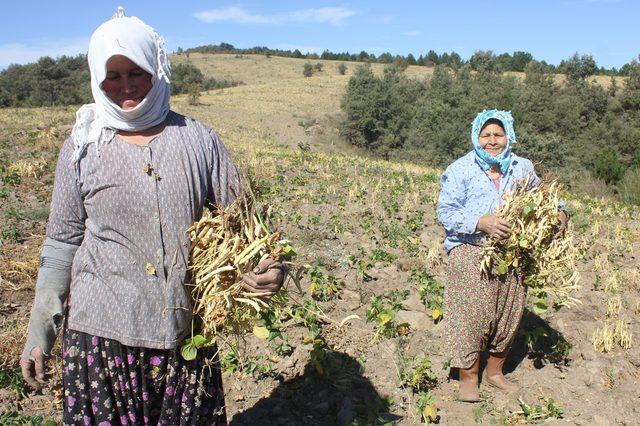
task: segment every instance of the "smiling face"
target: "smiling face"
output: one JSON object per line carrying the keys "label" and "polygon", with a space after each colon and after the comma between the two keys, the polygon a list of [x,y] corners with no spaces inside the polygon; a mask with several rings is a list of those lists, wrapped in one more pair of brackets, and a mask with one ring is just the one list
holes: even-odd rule
{"label": "smiling face", "polygon": [[101,84],[101,88],[111,100],[124,110],[129,110],[135,108],[145,97],[152,88],[152,76],[128,58],[121,55],[114,55],[107,61],[106,68],[106,75],[105,79]]}
{"label": "smiling face", "polygon": [[485,124],[480,132],[478,139],[480,147],[486,151],[491,156],[495,157],[501,153],[505,149],[507,142],[507,136],[502,126],[496,122],[490,121],[486,124]]}

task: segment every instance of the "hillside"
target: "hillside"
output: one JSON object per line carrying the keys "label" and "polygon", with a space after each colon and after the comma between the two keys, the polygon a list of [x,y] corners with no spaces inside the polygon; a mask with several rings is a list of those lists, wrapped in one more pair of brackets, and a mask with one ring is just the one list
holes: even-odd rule
{"label": "hillside", "polygon": [[[288,308],[278,309],[267,325],[282,335],[268,342],[252,335],[221,345],[228,415],[235,424],[386,424],[412,425],[421,423],[416,406],[429,406],[408,388],[401,387],[399,377],[411,370],[423,355],[433,363],[429,371],[438,381],[431,393],[442,424],[522,424],[558,414],[554,404],[564,409],[563,420],[576,424],[634,424],[640,421],[639,397],[640,353],[636,340],[640,333],[640,266],[640,212],[635,208],[590,198],[583,194],[564,194],[573,213],[572,228],[581,249],[579,306],[539,315],[527,313],[508,362],[512,377],[522,385],[522,391],[509,396],[482,385],[482,404],[470,405],[454,401],[458,381],[448,379],[443,354],[442,323],[434,323],[444,268],[441,244],[443,233],[434,218],[440,170],[369,158],[337,138],[336,123],[340,116],[340,99],[355,64],[348,64],[347,76],[339,75],[336,61],[323,61],[324,71],[310,78],[301,77],[304,60],[273,57],[193,54],[189,57],[207,76],[244,81],[242,86],[203,93],[197,106],[188,105],[185,95],[172,98],[172,109],[203,121],[219,132],[242,171],[255,177],[263,200],[275,205],[281,227],[298,249],[298,262],[312,267],[303,281],[303,295],[290,284]],[[73,122],[75,107],[0,110],[0,242],[0,424],[29,424],[36,417],[60,420],[59,352],[51,364],[52,386],[41,395],[23,393],[17,365],[32,301],[40,246],[43,240],[57,153]],[[615,344],[606,354],[596,350],[591,341],[595,331],[618,324],[633,333],[631,349]],[[367,320],[367,309],[380,302],[393,311],[394,321]],[[430,68],[409,67],[409,74],[428,75]],[[545,407],[529,413],[519,402]]]}

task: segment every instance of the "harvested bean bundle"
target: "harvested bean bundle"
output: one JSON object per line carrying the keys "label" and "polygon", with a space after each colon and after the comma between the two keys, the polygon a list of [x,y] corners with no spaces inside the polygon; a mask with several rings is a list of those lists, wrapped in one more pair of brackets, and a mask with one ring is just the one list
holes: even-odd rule
{"label": "harvested bean bundle", "polygon": [[524,283],[529,289],[529,295],[533,296],[533,310],[537,313],[545,311],[550,300],[556,308],[573,305],[580,302],[571,295],[578,287],[579,275],[576,268],[577,251],[569,234],[554,238],[560,228],[559,207],[559,184],[555,181],[549,184],[543,183],[536,187],[531,187],[531,177],[528,177],[503,196],[503,203],[496,213],[498,217],[512,224],[512,233],[508,239],[500,240],[491,237],[486,239],[481,264],[481,270],[485,275],[500,276],[515,273],[524,277]]}
{"label": "harvested bean bundle", "polygon": [[188,229],[191,241],[191,254],[190,265],[194,287],[192,293],[194,302],[193,313],[199,323],[199,334],[187,339],[181,352],[186,359],[193,359],[198,348],[211,345],[219,333],[243,333],[260,311],[269,306],[262,298],[269,293],[257,293],[244,290],[241,279],[241,275],[252,271],[264,258],[271,257],[278,260],[285,260],[294,254],[289,242],[282,239],[281,231],[271,231],[272,208],[267,206],[258,210],[252,191],[247,191],[224,210],[220,209],[214,213],[206,209],[203,216]]}

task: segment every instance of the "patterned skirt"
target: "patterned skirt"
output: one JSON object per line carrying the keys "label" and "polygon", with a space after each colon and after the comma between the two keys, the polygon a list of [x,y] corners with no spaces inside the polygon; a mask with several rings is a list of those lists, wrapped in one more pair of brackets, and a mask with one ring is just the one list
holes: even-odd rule
{"label": "patterned skirt", "polygon": [[192,361],[185,361],[180,354],[180,349],[162,350],[125,346],[114,340],[66,329],[63,336],[63,381],[64,387],[63,424],[71,425],[227,425],[221,375],[214,346],[210,351]]}
{"label": "patterned skirt", "polygon": [[444,287],[444,317],[446,354],[450,360],[450,367],[470,368],[485,349],[495,353],[501,353],[508,349],[518,329],[524,309],[527,291],[520,278],[514,274],[501,279],[489,279],[482,277],[480,267],[481,247],[464,244],[451,249],[447,263],[446,281]]}

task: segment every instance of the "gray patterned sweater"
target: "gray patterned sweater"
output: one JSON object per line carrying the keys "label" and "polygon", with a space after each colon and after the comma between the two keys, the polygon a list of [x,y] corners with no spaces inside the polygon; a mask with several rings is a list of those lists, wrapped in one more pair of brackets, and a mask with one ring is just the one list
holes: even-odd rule
{"label": "gray patterned sweater", "polygon": [[61,150],[57,166],[47,237],[68,244],[79,245],[72,264],[67,328],[116,340],[125,345],[162,349],[175,348],[190,330],[191,310],[187,269],[190,243],[186,230],[194,220],[199,219],[207,203],[226,206],[237,196],[241,188],[241,178],[226,149],[214,131],[195,120],[170,112],[167,118],[167,126],[161,134],[144,146],[131,144],[117,138],[102,148],[98,158],[94,144],[88,146],[77,167],[72,161],[73,145],[68,139]]}

